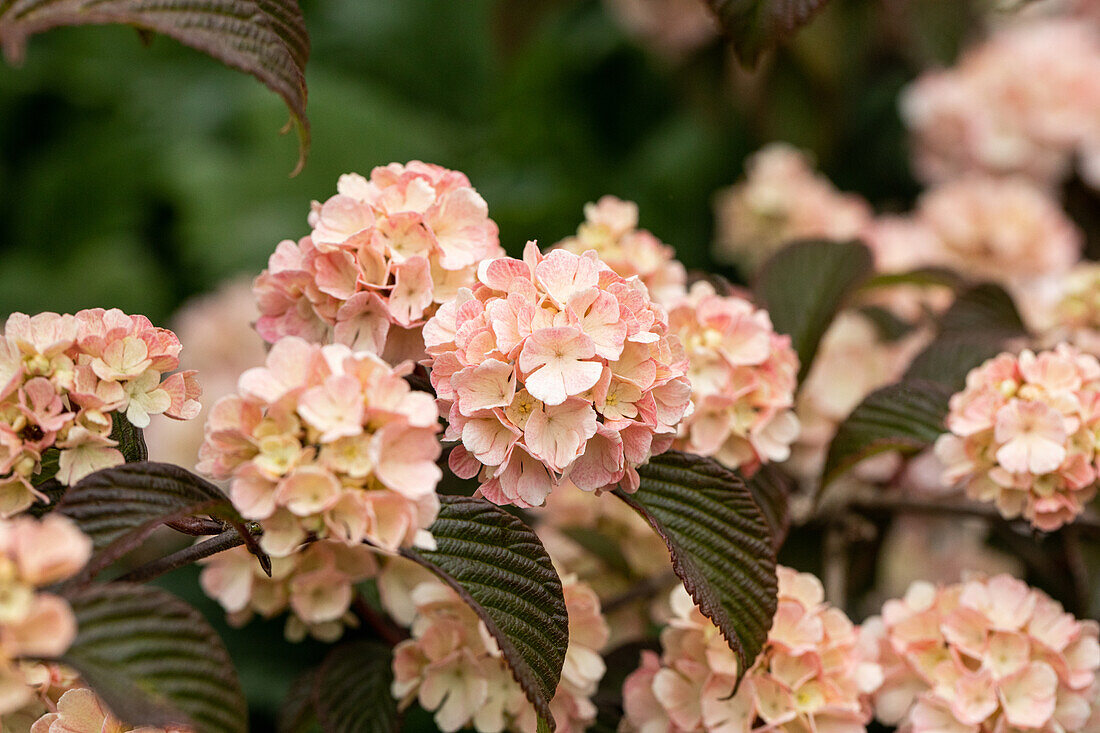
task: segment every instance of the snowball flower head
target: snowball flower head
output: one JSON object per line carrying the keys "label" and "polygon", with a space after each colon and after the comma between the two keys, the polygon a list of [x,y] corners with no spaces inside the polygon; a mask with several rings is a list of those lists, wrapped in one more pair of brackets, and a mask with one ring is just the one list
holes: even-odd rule
{"label": "snowball flower head", "polygon": [[674,256],[673,248],[663,243],[649,231],[638,229],[638,208],[636,204],[607,194],[595,203],[589,203],[584,206],[585,220],[578,228],[576,235],[559,241],[555,246],[579,255],[589,250],[595,250],[602,261],[618,274],[624,277],[637,276],[646,286],[653,300],[664,303],[681,293],[686,283],[686,270]]}
{"label": "snowball flower head", "polygon": [[148,427],[152,416],[162,414],[181,421],[194,417],[200,409],[196,398],[202,393],[192,371],[175,371],[179,365],[180,342],[171,331],[154,327],[145,316],[127,315],[118,310],[89,309],[73,315],[13,313],[8,319],[0,339],[0,516],[9,516],[27,508],[36,500],[45,502],[47,497],[34,487],[34,477],[41,472],[43,453],[56,448],[59,468],[55,477],[64,484],[72,484],[92,472],[125,462],[111,433],[120,414],[138,429]]}
{"label": "snowball flower head", "polygon": [[[417,585],[410,594],[416,610],[411,629],[411,638],[396,645],[393,658],[394,680],[391,691],[404,708],[417,698],[422,708],[434,713],[435,723],[446,733],[468,726],[485,733],[507,730],[519,733],[536,730],[536,713],[511,673],[497,645],[475,613],[454,591],[436,578]],[[570,575],[561,579],[569,618],[569,641],[561,680],[550,707],[558,729],[566,733],[582,733],[595,721],[596,709],[591,699],[606,669],[598,651],[606,644],[610,632],[601,614],[599,600],[593,591]]]}
{"label": "snowball flower head", "polygon": [[314,202],[309,219],[311,234],[298,242],[281,241],[254,287],[261,315],[255,327],[269,343],[291,334],[315,342],[336,342],[378,354],[388,350],[394,359],[423,355],[419,332],[425,320],[460,287],[472,286],[479,261],[503,255],[496,224],[488,217],[487,205],[463,173],[416,161],[374,168],[368,179],[354,173],[339,177],[338,193],[323,203]]}
{"label": "snowball flower head", "polygon": [[813,576],[780,566],[778,608],[766,645],[732,697],[737,673],[736,658],[715,626],[700,613],[682,587],[675,589],[671,602],[675,616],[661,634],[662,656],[644,652],[641,668],[628,676],[624,684],[625,728],[631,731],[710,731],[732,733],[779,729],[791,733],[819,730],[863,731],[871,718],[870,695],[882,680],[881,667],[863,657],[856,629],[841,611],[824,603],[821,583]]}
{"label": "snowball flower head", "polygon": [[1084,351],[1100,358],[1100,263],[1090,262],[1081,262],[1057,282],[1055,302],[1041,316],[1041,326],[1047,338],[1059,341],[1068,341]]}
{"label": "snowball flower head", "polygon": [[227,612],[230,624],[237,627],[244,625],[256,615],[265,618],[272,618],[290,609],[284,635],[292,641],[300,641],[308,634],[322,641],[333,642],[341,636],[345,626],[356,626],[356,618],[349,610],[354,594],[353,585],[375,576],[377,567],[374,553],[365,545],[347,545],[335,540],[319,540],[306,546],[299,552],[286,557],[273,557],[270,577],[265,573],[247,548],[239,547],[215,555],[203,561],[200,584],[207,595],[218,601]]}
{"label": "snowball flower head", "polygon": [[872,219],[872,209],[860,196],[840,192],[825,177],[814,171],[811,161],[806,154],[785,143],[772,143],[751,156],[746,164],[746,177],[744,181],[718,194],[715,203],[718,231],[715,254],[720,260],[741,264],[753,270],[784,245],[795,239],[814,238],[845,240],[855,238]]}
{"label": "snowball flower head", "polygon": [[880,616],[868,620],[862,630],[865,648],[879,653],[885,679],[875,698],[876,716],[887,725],[899,725],[911,732],[953,731],[973,733],[1023,729],[1055,733],[1075,733],[1084,729],[1096,699],[1096,673],[1100,665],[1097,622],[1077,620],[1047,595],[1008,575],[978,578],[940,588],[925,582],[914,583],[902,599],[887,601]]}
{"label": "snowball flower head", "polygon": [[586,491],[620,484],[629,492],[638,486],[636,467],[669,447],[689,402],[690,387],[685,376],[686,360],[677,338],[668,335],[666,312],[652,302],[640,280],[618,276],[591,251],[581,255],[560,249],[543,256],[531,241],[522,260],[502,258],[482,263],[474,290],[462,289],[456,299],[444,305],[424,328],[432,381],[449,421],[446,439],[462,441],[450,452],[450,467],[465,479],[481,473],[481,494],[498,505],[540,506],[549,492],[567,479]]}
{"label": "snowball flower head", "polygon": [[947,266],[978,278],[990,279],[1010,286],[1018,285],[1042,276],[1066,273],[1078,259],[1083,245],[1082,234],[1054,199],[1022,178],[999,179],[979,176],[969,176],[948,182],[925,192],[918,201],[915,218],[935,235],[939,245],[928,257],[927,264]]}
{"label": "snowball flower head", "polygon": [[128,726],[114,717],[92,690],[85,688],[77,688],[65,692],[57,702],[57,711],[46,714],[36,721],[30,729],[30,733],[192,733],[190,728],[171,726],[166,728],[146,726],[136,727]]}
{"label": "snowball flower head", "polygon": [[354,352],[342,344],[322,346],[288,336],[274,344],[264,365],[242,373],[236,395],[224,397],[210,411],[198,469],[218,479],[230,479],[229,496],[243,517],[260,522],[265,531],[260,542],[268,553],[281,558],[293,553],[307,537],[332,538],[354,546],[365,540],[388,552],[415,543],[431,545],[426,528],[439,512],[435,487],[442,475],[435,462],[439,455],[437,411],[429,394],[412,391],[403,377],[412,367],[408,364],[394,368],[368,352]]}
{"label": "snowball flower head", "polygon": [[34,693],[24,669],[14,661],[20,657],[57,657],[68,649],[76,635],[76,621],[68,602],[58,596],[36,590],[72,577],[84,566],[91,554],[92,543],[69,518],[49,513],[42,521],[26,516],[0,521],[0,693],[0,715],[14,712],[32,700]]}
{"label": "snowball flower head", "polygon": [[701,455],[713,456],[731,468],[741,468],[750,473],[764,463],[786,460],[790,454],[790,446],[799,433],[799,423],[792,410],[799,363],[788,336],[776,334],[767,311],[757,309],[748,301],[735,295],[720,297],[708,283],[700,282],[693,285],[688,295],[669,308],[670,330],[680,337],[690,363],[688,375],[692,389],[693,411],[680,425],[676,448]]}
{"label": "snowball flower head", "polygon": [[1051,531],[1076,518],[1096,493],[1098,436],[1100,432],[1100,361],[1065,343],[1052,350],[1036,354],[1026,349],[1018,357],[1007,353],[990,360],[968,373],[965,390],[952,396],[946,423],[949,432],[939,437],[934,450],[944,466],[944,481],[963,484],[971,498],[994,502],[1005,518],[1023,516],[1040,530]]}

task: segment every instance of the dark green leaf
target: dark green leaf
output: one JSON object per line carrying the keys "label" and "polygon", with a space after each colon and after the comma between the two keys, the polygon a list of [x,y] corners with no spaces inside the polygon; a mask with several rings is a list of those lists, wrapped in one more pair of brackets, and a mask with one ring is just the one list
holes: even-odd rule
{"label": "dark green leaf", "polygon": [[358,641],[340,645],[331,651],[317,672],[313,686],[313,696],[318,719],[325,733],[397,733],[400,720],[395,699],[390,692],[393,679],[390,648],[374,642]]}
{"label": "dark green leaf", "polygon": [[0,44],[9,60],[17,62],[22,58],[27,37],[56,27],[95,24],[126,24],[145,32],[160,33],[207,54],[226,65],[250,74],[282,97],[289,109],[300,139],[300,159],[295,172],[301,169],[309,149],[309,125],[305,110],[307,95],[304,70],[309,53],[309,40],[297,0],[4,0],[0,5]]}
{"label": "dark green leaf", "polygon": [[634,572],[626,559],[618,542],[607,535],[595,529],[584,527],[563,527],[560,531],[568,538],[601,562],[609,569],[628,578],[634,576]]}
{"label": "dark green leaf", "polygon": [[768,525],[750,490],[735,474],[711,459],[672,451],[656,457],[639,469],[641,487],[631,495],[618,490],[614,493],[641,514],[662,537],[670,551],[673,568],[702,612],[714,622],[738,657],[740,673],[748,669],[766,641],[777,604],[776,558]]}
{"label": "dark green leaf", "polygon": [[112,430],[110,438],[118,442],[117,448],[123,455],[127,463],[148,461],[148,452],[141,429],[134,427],[122,412],[115,412],[112,416]]}
{"label": "dark green leaf", "polygon": [[1026,327],[1010,295],[1000,286],[990,283],[982,283],[958,294],[953,305],[943,314],[939,325],[941,333],[971,333],[977,331],[993,331],[1016,335],[1026,335]]}
{"label": "dark green leaf", "polygon": [[895,342],[912,333],[916,326],[900,318],[888,309],[878,306],[864,306],[859,309],[859,313],[869,320],[874,326],[878,336],[883,342]]}
{"label": "dark green leaf", "polygon": [[866,290],[903,285],[930,286],[944,286],[956,289],[963,283],[963,279],[952,270],[941,268],[929,267],[903,272],[897,272],[877,274],[867,280],[860,289]]}
{"label": "dark green leaf", "polygon": [[89,585],[67,594],[78,622],[78,636],[61,661],[75,668],[118,718],[133,726],[189,725],[205,733],[243,733],[246,729],[245,703],[233,664],[219,638],[197,611],[160,588],[120,583]]}
{"label": "dark green leaf", "polygon": [[568,619],[560,581],[543,546],[534,532],[515,516],[483,499],[457,496],[440,496],[442,506],[438,517],[430,528],[437,544],[437,550],[406,550],[405,555],[433,571],[459,594],[479,616],[499,646],[516,679],[541,717],[552,722],[549,703],[556,691],[568,641]]}
{"label": "dark green leaf", "polygon": [[828,451],[821,485],[823,489],[839,476],[864,459],[882,452],[896,450],[906,454],[912,454],[929,447],[944,430],[943,422],[948,410],[948,400],[952,392],[942,384],[928,381],[907,381],[882,387],[868,395],[839,427]]}
{"label": "dark green leaf", "polygon": [[793,477],[774,465],[765,464],[749,479],[745,482],[763,515],[771,533],[773,547],[778,551],[783,544],[790,528],[791,519],[789,509],[789,497],[796,487],[796,482]]}
{"label": "dark green leaf", "polygon": [[873,267],[871,252],[863,245],[853,242],[806,241],[792,244],[776,254],[764,265],[755,284],[754,291],[759,304],[768,310],[776,332],[789,334],[800,361],[799,381],[808,373],[822,337],[849,294],[871,274]]}
{"label": "dark green leaf", "polygon": [[276,722],[276,733],[311,733],[315,730],[319,730],[315,712],[313,695],[319,668],[312,668],[298,675],[291,683],[279,709]]}
{"label": "dark green leaf", "polygon": [[736,54],[744,65],[750,67],[755,65],[760,55],[790,37],[826,4],[827,0],[706,0],[717,16],[725,36],[729,38]]}

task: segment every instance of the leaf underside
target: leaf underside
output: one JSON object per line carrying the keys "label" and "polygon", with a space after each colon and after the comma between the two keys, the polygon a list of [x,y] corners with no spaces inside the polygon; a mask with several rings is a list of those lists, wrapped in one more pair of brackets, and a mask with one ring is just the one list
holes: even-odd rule
{"label": "leaf underside", "polygon": [[297,0],[0,0],[0,44],[9,60],[16,62],[22,58],[27,37],[60,26],[119,24],[133,26],[145,35],[151,32],[159,33],[206,54],[228,66],[252,75],[281,97],[287,105],[299,135],[300,155],[295,174],[301,169],[308,153],[310,133],[305,109],[307,96],[304,72],[310,49],[310,44]]}
{"label": "leaf underside", "polygon": [[800,360],[799,382],[805,378],[824,334],[849,295],[869,277],[873,270],[872,255],[865,245],[855,242],[835,242],[814,240],[794,243],[775,254],[762,268],[754,287],[754,292],[759,305],[768,311],[776,332],[789,335]]}
{"label": "leaf underside", "polygon": [[651,524],[668,546],[675,571],[702,612],[714,622],[739,660],[739,673],[743,675],[763,647],[777,606],[776,558],[771,532],[761,511],[747,486],[732,472],[711,459],[672,451],[655,457],[638,469],[641,477],[639,489],[631,495],[618,490],[614,493],[637,511]]}
{"label": "leaf underside", "polygon": [[244,733],[247,727],[245,702],[231,659],[214,631],[196,610],[160,588],[123,583],[90,585],[67,593],[78,623],[78,637],[60,661],[75,668],[118,718],[131,725],[167,726],[185,724],[207,733]]}
{"label": "leaf underside", "polygon": [[358,641],[340,645],[332,650],[316,673],[311,687],[318,719],[325,733],[397,733],[400,722],[396,701],[390,692],[393,679],[390,648],[374,642]]}
{"label": "leaf underside", "polygon": [[869,394],[840,425],[828,449],[821,485],[822,491],[834,480],[864,459],[893,449],[908,455],[930,447],[944,430],[943,422],[947,412],[951,390],[944,385],[932,381],[912,380],[886,386]]}
{"label": "leaf underside", "polygon": [[546,552],[535,533],[515,516],[483,499],[458,496],[440,496],[442,506],[438,518],[429,528],[437,544],[437,550],[404,550],[403,554],[434,572],[457,592],[479,616],[499,646],[514,676],[542,719],[554,730],[549,705],[556,691],[568,643],[568,620],[561,584]]}
{"label": "leaf underside", "polygon": [[755,66],[761,54],[786,40],[805,24],[826,4],[827,0],[705,0],[717,17],[724,34],[728,37],[740,61],[747,67]]}

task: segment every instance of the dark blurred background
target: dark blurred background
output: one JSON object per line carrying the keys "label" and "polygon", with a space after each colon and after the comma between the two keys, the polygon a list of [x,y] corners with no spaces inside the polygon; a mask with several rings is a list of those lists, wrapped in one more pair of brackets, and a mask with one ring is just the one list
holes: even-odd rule
{"label": "dark blurred background", "polygon": [[[182,301],[238,273],[258,274],[278,240],[305,235],[310,200],[330,197],[341,173],[417,158],[465,171],[488,202],[506,248],[517,254],[529,238],[547,245],[576,230],[583,204],[609,192],[640,203],[642,224],[674,247],[689,267],[710,267],[713,192],[740,177],[746,156],[766,142],[783,139],[813,151],[822,170],[841,188],[861,193],[880,209],[906,209],[917,192],[896,107],[898,90],[924,67],[952,59],[968,20],[959,0],[836,0],[798,39],[748,75],[715,38],[679,55],[660,52],[625,29],[599,0],[302,0],[313,49],[307,72],[314,146],[303,174],[289,178],[297,156],[295,137],[276,134],[287,118],[282,102],[259,83],[161,37],[145,48],[134,31],[118,27],[60,29],[32,39],[22,67],[0,66],[0,313],[116,306],[163,324]],[[324,651],[317,645],[292,645],[282,640],[282,618],[225,636],[248,691],[256,731],[272,730],[275,709],[295,674]],[[221,610],[199,592],[193,567],[163,581],[221,623]]]}

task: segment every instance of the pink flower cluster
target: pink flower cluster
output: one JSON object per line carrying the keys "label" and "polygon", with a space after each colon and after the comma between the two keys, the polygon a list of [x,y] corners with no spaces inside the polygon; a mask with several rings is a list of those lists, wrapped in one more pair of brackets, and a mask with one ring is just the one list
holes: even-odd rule
{"label": "pink flower cluster", "polygon": [[567,480],[590,492],[619,483],[628,491],[638,488],[637,466],[667,449],[689,404],[690,386],[685,376],[687,362],[677,338],[668,335],[666,312],[651,302],[642,282],[617,275],[591,251],[581,255],[558,249],[543,256],[531,241],[522,260],[502,258],[482,263],[474,290],[462,289],[457,299],[444,305],[423,330],[431,362],[431,380],[440,399],[441,412],[449,415],[446,439],[462,441],[450,453],[450,467],[459,477],[470,478],[481,472],[481,494],[495,503],[528,507],[542,504],[551,490]]}
{"label": "pink flower cluster", "polygon": [[719,32],[715,18],[708,10],[692,0],[605,0],[605,4],[612,15],[629,34],[636,37],[658,53],[673,60],[682,59],[718,37]]}
{"label": "pink flower cluster", "polygon": [[875,716],[888,725],[902,724],[903,729],[915,733],[980,733],[1021,729],[1055,733],[1076,733],[1083,730],[1097,699],[1097,671],[1100,666],[1099,626],[1093,621],[1078,621],[1054,600],[1009,575],[1000,575],[987,579],[974,579],[940,588],[924,582],[914,583],[902,599],[887,601],[880,617],[869,619],[862,628],[863,642],[870,652],[878,652],[885,679],[875,698]]}
{"label": "pink flower cluster", "polygon": [[1037,354],[1025,349],[1018,357],[1005,352],[968,373],[965,389],[951,398],[946,424],[949,432],[939,437],[934,448],[944,467],[944,480],[952,484],[962,482],[972,498],[994,502],[1006,519],[1022,515],[1037,528],[1049,531],[1073,520],[1096,493],[1097,467],[1097,438],[1100,433],[1100,361],[1065,344]]}
{"label": "pink flower cluster", "polygon": [[[453,590],[436,579],[418,584],[411,594],[417,611],[411,627],[412,638],[399,644],[394,651],[393,666],[395,679],[391,691],[404,708],[416,698],[424,709],[435,713],[435,723],[446,733],[470,726],[482,733],[494,733],[504,730],[525,733],[536,729],[536,712],[513,677],[497,645],[473,611]],[[569,642],[561,679],[550,708],[560,732],[582,733],[595,721],[596,709],[590,700],[606,670],[599,651],[606,643],[610,633],[601,613],[599,599],[592,590],[569,575],[561,579],[569,618]]]}
{"label": "pink flower cluster", "polygon": [[170,726],[166,728],[145,726],[135,728],[127,725],[115,718],[92,690],[85,688],[77,688],[65,692],[58,701],[55,712],[48,713],[36,721],[30,729],[30,733],[190,733],[192,729],[175,726]]}
{"label": "pink flower cluster", "polygon": [[40,472],[43,453],[51,448],[59,449],[57,480],[68,485],[95,471],[125,462],[111,435],[115,413],[123,414],[138,429],[150,425],[150,416],[160,414],[182,420],[194,417],[200,408],[196,398],[202,393],[191,370],[163,376],[179,367],[180,342],[171,331],[154,327],[145,316],[129,316],[118,310],[89,309],[73,315],[14,313],[9,317],[0,340],[0,515],[9,516],[26,508],[37,499],[45,502],[45,496],[32,487],[33,478]]}
{"label": "pink flower cluster", "polygon": [[236,627],[244,626],[256,614],[267,620],[290,609],[285,632],[288,639],[299,642],[308,633],[315,638],[332,643],[342,635],[345,626],[358,623],[349,610],[355,592],[353,586],[376,575],[377,565],[373,551],[365,545],[349,545],[333,540],[320,540],[307,545],[298,553],[285,557],[273,557],[271,577],[266,575],[253,555],[243,546],[206,558],[199,582],[208,596],[217,600],[227,612],[230,624]]}
{"label": "pink flower cluster", "polygon": [[1025,18],[994,33],[989,39],[965,52],[954,68],[926,73],[902,95],[902,116],[913,134],[915,166],[919,176],[928,182],[939,182],[972,172],[1025,175],[1043,187],[1053,188],[1068,176],[1078,158],[1082,174],[1095,186],[1100,186],[1100,26],[1090,19],[1069,17]]}
{"label": "pink flower cluster", "polygon": [[555,246],[579,255],[589,250],[595,250],[602,261],[618,274],[626,278],[637,276],[646,286],[652,299],[662,304],[682,293],[686,283],[686,271],[682,263],[675,259],[673,248],[663,243],[649,231],[637,229],[639,214],[637,204],[608,195],[584,206],[585,220],[578,228],[576,235],[559,241]]}
{"label": "pink flower cluster", "polygon": [[746,163],[746,180],[719,194],[715,202],[718,232],[715,253],[720,260],[745,265],[754,270],[776,251],[793,240],[805,238],[821,238],[831,240],[855,239],[870,222],[873,215],[870,205],[859,196],[838,191],[828,179],[816,172],[806,154],[784,143],[772,143],[754,154]]}
{"label": "pink flower cluster", "polygon": [[353,546],[367,540],[388,552],[412,543],[431,544],[427,528],[437,515],[439,503],[434,489],[442,474],[435,462],[441,450],[435,436],[439,429],[435,404],[429,394],[412,390],[402,377],[411,367],[407,364],[394,368],[368,352],[354,352],[342,344],[322,346],[289,336],[274,343],[264,366],[246,370],[239,379],[238,394],[221,398],[210,411],[198,469],[218,479],[231,479],[229,496],[243,517],[260,522],[265,530],[260,543],[272,556],[287,557],[308,537],[333,538]]}
{"label": "pink flower cluster", "polygon": [[680,425],[676,448],[701,455],[713,456],[731,468],[742,468],[751,474],[763,463],[783,461],[789,457],[791,444],[799,434],[799,423],[792,410],[799,366],[798,358],[788,336],[776,334],[768,314],[741,297],[717,295],[709,284],[701,282],[694,284],[688,295],[669,308],[670,331],[679,336],[690,361],[688,375],[692,389],[693,411]]}
{"label": "pink flower cluster", "polygon": [[1090,262],[1083,262],[1073,269],[1062,279],[1058,301],[1053,310],[1052,323],[1046,324],[1048,330],[1069,341],[1079,348],[1100,358],[1100,263]]}
{"label": "pink flower cluster", "polygon": [[856,629],[842,611],[824,603],[821,583],[813,576],[780,566],[778,608],[766,646],[747,673],[733,696],[738,661],[715,626],[700,613],[682,587],[675,589],[671,604],[676,615],[660,635],[664,654],[659,658],[652,652],[643,652],[642,666],[626,678],[623,691],[626,731],[685,733],[700,731],[728,733],[774,730],[796,733],[815,731],[861,733],[871,718],[870,695],[882,680],[882,669],[863,657]]}
{"label": "pink flower cluster", "polygon": [[281,241],[254,287],[261,315],[255,327],[269,343],[291,334],[315,342],[337,342],[381,355],[387,346],[401,358],[422,356],[418,331],[440,304],[454,297],[458,288],[472,286],[479,261],[503,255],[496,224],[488,217],[487,205],[464,174],[414,160],[406,165],[395,163],[372,170],[369,180],[354,173],[339,178],[338,193],[323,204],[315,202],[309,218],[312,233],[298,242]]}
{"label": "pink flower cluster", "polygon": [[68,518],[50,513],[41,521],[26,516],[0,522],[0,716],[15,711],[34,700],[34,691],[24,669],[15,660],[21,657],[55,657],[65,652],[76,636],[76,620],[68,603],[59,596],[36,590],[73,576],[84,566],[91,554],[92,543]]}

